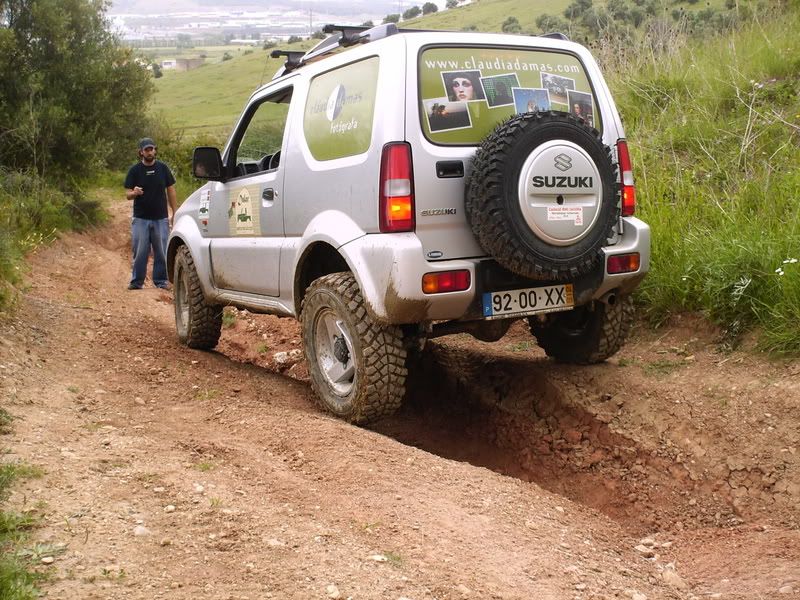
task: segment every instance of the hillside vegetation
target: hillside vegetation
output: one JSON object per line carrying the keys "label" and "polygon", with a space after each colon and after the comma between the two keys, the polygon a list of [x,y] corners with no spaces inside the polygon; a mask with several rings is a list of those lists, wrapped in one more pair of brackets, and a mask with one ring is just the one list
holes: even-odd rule
{"label": "hillside vegetation", "polygon": [[86,192],[89,185],[105,168],[126,163],[146,122],[144,109],[152,91],[151,77],[136,60],[131,50],[122,46],[109,30],[104,11],[105,4],[87,0],[73,0],[67,3],[56,0],[10,0],[0,3],[0,310],[11,304],[15,295],[13,285],[20,281],[20,261],[28,251],[62,231],[95,223],[102,218],[102,209]]}
{"label": "hillside vegetation", "polygon": [[703,310],[726,330],[730,342],[755,323],[763,327],[762,346],[773,351],[800,352],[800,155],[800,25],[796,8],[771,20],[758,20],[734,33],[690,44],[678,26],[664,32],[665,51],[656,54],[645,44],[626,54],[616,53],[615,67],[607,70],[634,152],[641,215],[653,228],[653,267],[639,295],[656,321],[677,310]]}

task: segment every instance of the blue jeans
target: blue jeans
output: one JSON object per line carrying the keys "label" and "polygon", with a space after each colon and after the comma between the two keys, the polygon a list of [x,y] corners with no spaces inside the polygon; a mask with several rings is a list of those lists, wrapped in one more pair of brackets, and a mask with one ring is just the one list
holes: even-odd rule
{"label": "blue jeans", "polygon": [[156,286],[166,285],[168,281],[166,263],[166,247],[169,234],[169,223],[167,218],[154,220],[133,217],[131,223],[131,232],[133,259],[133,264],[131,284],[141,288],[145,280],[149,254],[152,246],[154,259],[152,276],[153,282]]}

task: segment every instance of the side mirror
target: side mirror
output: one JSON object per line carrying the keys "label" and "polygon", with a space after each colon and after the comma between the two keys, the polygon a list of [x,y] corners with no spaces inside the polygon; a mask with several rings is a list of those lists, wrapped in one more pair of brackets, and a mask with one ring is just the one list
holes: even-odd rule
{"label": "side mirror", "polygon": [[195,178],[208,180],[219,181],[224,181],[222,160],[219,149],[212,147],[195,147],[192,162],[192,171]]}

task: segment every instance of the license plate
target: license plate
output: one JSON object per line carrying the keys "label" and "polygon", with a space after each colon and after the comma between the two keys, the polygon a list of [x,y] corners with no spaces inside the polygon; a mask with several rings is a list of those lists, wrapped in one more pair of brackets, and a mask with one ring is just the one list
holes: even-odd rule
{"label": "license plate", "polygon": [[486,292],[482,296],[484,318],[490,319],[505,318],[511,316],[522,316],[568,310],[572,309],[574,305],[572,284],[563,284],[550,286],[495,292]]}

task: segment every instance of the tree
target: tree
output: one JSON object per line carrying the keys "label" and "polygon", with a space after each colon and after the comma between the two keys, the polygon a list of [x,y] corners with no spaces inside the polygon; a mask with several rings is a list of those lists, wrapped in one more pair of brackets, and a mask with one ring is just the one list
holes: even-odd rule
{"label": "tree", "polygon": [[163,75],[162,69],[159,63],[155,62],[150,65],[153,75],[154,78],[161,78]]}
{"label": "tree", "polygon": [[372,20],[369,20],[362,23],[361,26],[370,28],[374,27],[374,24]]}
{"label": "tree", "polygon": [[458,0],[446,0],[446,4],[445,5],[447,9],[452,9],[457,7],[458,5]]}
{"label": "tree", "polygon": [[506,33],[518,33],[521,31],[521,27],[517,18],[513,16],[509,16],[501,25],[501,30]]}
{"label": "tree", "polygon": [[67,187],[68,182],[75,182],[93,175],[95,168],[111,163],[120,166],[128,162],[136,139],[143,135],[146,120],[144,112],[154,88],[145,61],[137,61],[131,49],[123,47],[109,30],[105,12],[107,3],[96,0],[1,0],[0,5],[0,163],[5,167],[17,170],[33,169]]}
{"label": "tree", "polygon": [[288,39],[286,43],[291,44],[297,43],[302,41],[301,37],[295,35],[291,35]]}
{"label": "tree", "polygon": [[177,33],[177,39],[176,44],[177,48],[192,48],[194,47],[191,36],[189,34]]}
{"label": "tree", "polygon": [[422,11],[419,6],[414,6],[404,11],[402,16],[403,20],[407,20],[412,19],[420,15]]}
{"label": "tree", "polygon": [[389,14],[384,17],[383,22],[385,24],[389,23],[393,23],[395,24],[399,22],[401,17],[402,16],[398,13],[392,13],[394,14]]}
{"label": "tree", "polygon": [[564,20],[557,16],[547,14],[543,14],[536,18],[535,23],[537,27],[542,33],[561,32],[569,31],[569,25]]}
{"label": "tree", "polygon": [[588,10],[592,7],[592,0],[574,0],[563,13],[565,18],[571,21],[578,19]]}
{"label": "tree", "polygon": [[425,2],[422,7],[422,14],[425,15],[432,14],[438,12],[438,6],[432,2]]}

